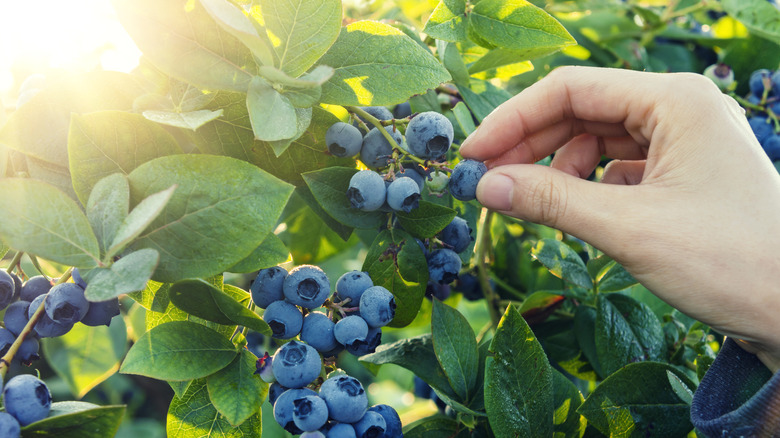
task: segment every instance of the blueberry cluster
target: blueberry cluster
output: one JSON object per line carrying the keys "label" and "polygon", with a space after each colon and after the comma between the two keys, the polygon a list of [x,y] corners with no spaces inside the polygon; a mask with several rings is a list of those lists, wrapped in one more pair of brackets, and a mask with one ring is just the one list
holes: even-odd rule
{"label": "blueberry cluster", "polygon": [[752,73],[749,83],[750,93],[747,99],[752,105],[762,108],[759,110],[752,109],[748,121],[753,131],[764,150],[772,161],[780,160],[780,122],[778,118],[780,114],[780,70],[773,72],[766,69],[759,69]]}
{"label": "blueberry cluster", "polygon": [[0,271],[0,310],[5,309],[3,318],[4,328],[0,328],[0,356],[5,354],[41,304],[45,302],[45,312],[36,324],[32,333],[22,343],[15,357],[23,363],[29,364],[38,358],[39,343],[37,338],[63,336],[78,322],[91,326],[109,325],[112,318],[120,313],[118,298],[101,302],[89,302],[84,295],[86,283],[75,267],[72,273],[73,283],[68,282],[55,285],[46,277],[42,275],[32,277],[22,284],[21,279],[14,274]]}
{"label": "blueberry cluster", "polygon": [[11,378],[5,385],[2,391],[5,412],[0,413],[0,436],[10,438],[18,438],[22,427],[43,419],[47,417],[50,411],[52,398],[49,389],[43,381],[32,375],[22,374]]}
{"label": "blueberry cluster", "polygon": [[[343,274],[336,283],[336,292],[332,296],[328,277],[318,266],[301,265],[289,271],[277,266],[261,270],[250,287],[253,303],[265,310],[263,318],[271,328],[275,339],[299,338],[286,343],[271,357],[267,352],[257,361],[257,372],[264,381],[272,384],[269,391],[269,400],[273,406],[276,421],[289,432],[308,436],[347,437],[402,437],[400,420],[394,408],[384,405],[368,408],[367,396],[360,382],[349,376],[341,375],[324,380],[318,392],[306,387],[315,384],[323,369],[323,358],[336,357],[344,348],[353,355],[360,356],[374,352],[381,341],[381,328],[389,323],[395,315],[395,299],[392,293],[382,286],[374,285],[367,272],[353,271]],[[324,306],[328,313],[313,310]]]}
{"label": "blueberry cluster", "polygon": [[429,274],[428,296],[435,296],[442,300],[442,293],[449,297],[449,287],[443,287],[458,279],[462,264],[459,254],[465,252],[473,239],[472,230],[467,221],[457,215],[443,230],[438,233],[435,239],[417,240],[418,244],[422,249],[427,261]]}

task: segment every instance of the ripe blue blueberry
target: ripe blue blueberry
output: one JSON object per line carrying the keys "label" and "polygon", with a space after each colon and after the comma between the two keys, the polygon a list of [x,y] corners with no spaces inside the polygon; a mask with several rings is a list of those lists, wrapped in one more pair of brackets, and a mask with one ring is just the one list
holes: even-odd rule
{"label": "ripe blue blueberry", "polygon": [[32,302],[35,298],[48,292],[52,288],[52,284],[48,279],[41,275],[29,278],[23,285],[20,295],[20,299],[25,301]]}
{"label": "ripe blue blueberry", "polygon": [[350,271],[344,274],[337,280],[336,287],[336,292],[339,298],[342,300],[350,299],[349,307],[355,307],[359,304],[360,297],[364,291],[373,285],[373,282],[367,272],[356,271]]}
{"label": "ripe blue blueberry", "polygon": [[13,333],[8,330],[4,328],[0,328],[0,357],[4,356],[7,352],[13,343],[15,341],[16,337]]}
{"label": "ripe blue blueberry", "polygon": [[347,423],[335,423],[328,430],[326,434],[326,438],[356,438],[356,433],[354,428],[351,424]]}
{"label": "ripe blue blueberry", "polygon": [[[390,120],[394,117],[390,110],[385,107],[381,106],[372,106],[368,107],[359,107],[368,113],[372,116],[381,121]],[[368,122],[362,115],[357,117],[364,122],[369,128],[373,126],[370,122]],[[353,126],[360,128],[362,133],[365,133],[357,122],[353,122]]]}
{"label": "ripe blue blueberry", "polygon": [[409,102],[404,102],[395,106],[392,113],[394,118],[399,119],[407,117],[412,114],[411,107]]}
{"label": "ripe blue blueberry", "polygon": [[759,116],[755,116],[748,119],[748,122],[756,137],[759,142],[763,144],[768,138],[774,134],[774,130],[770,120],[766,117]]}
{"label": "ripe blue blueberry", "polygon": [[346,195],[352,207],[364,211],[376,211],[384,205],[386,198],[386,189],[385,182],[379,173],[369,170],[361,170],[351,177],[348,189]]}
{"label": "ripe blue blueberry", "polygon": [[397,412],[393,407],[385,404],[379,404],[369,408],[369,411],[373,411],[379,413],[384,418],[386,426],[383,438],[403,438],[402,429],[402,425],[399,414]]}
{"label": "ripe blue blueberry", "polygon": [[417,185],[421,194],[425,184],[425,177],[411,167],[407,167],[407,163],[404,163],[404,169],[395,173],[395,177],[396,179],[405,177],[413,179]]}
{"label": "ripe blue blueberry", "polygon": [[429,159],[437,159],[445,155],[449,149],[453,141],[454,135],[454,130],[452,124],[446,116],[436,112],[428,111],[419,114],[412,118],[407,126],[406,133],[406,138],[409,149],[412,154],[420,158]]}
{"label": "ripe blue blueberry", "polygon": [[360,160],[368,167],[373,169],[385,167],[387,166],[391,157],[393,149],[400,146],[403,140],[401,133],[392,126],[384,127],[396,144],[391,144],[379,130],[378,128],[374,128],[369,131],[363,139],[360,155]]}
{"label": "ripe blue blueberry", "polygon": [[432,252],[428,257],[429,277],[430,281],[442,284],[448,284],[457,279],[460,270],[462,266],[461,260],[457,253],[448,249],[439,249]]}
{"label": "ripe blue blueberry", "polygon": [[12,301],[16,301],[20,298],[21,290],[22,292],[23,283],[21,279],[18,275],[17,275],[13,273],[10,274],[14,282],[15,288],[15,292],[14,297]]}
{"label": "ripe blue blueberry", "polygon": [[268,306],[263,315],[263,319],[270,327],[273,333],[273,337],[279,339],[289,339],[295,337],[300,331],[302,327],[303,316],[299,308],[286,301],[277,301]]}
{"label": "ripe blue blueberry", "polygon": [[451,288],[449,284],[442,284],[435,282],[429,281],[426,287],[425,297],[429,299],[435,298],[442,301],[448,298],[451,294]]}
{"label": "ripe blue blueberry", "polygon": [[770,85],[772,72],[766,69],[760,69],[753,72],[750,77],[749,82],[749,86],[752,93],[756,96],[761,97],[769,84]]}
{"label": "ripe blue blueberry", "polygon": [[359,421],[354,424],[357,438],[373,438],[384,437],[386,427],[386,423],[383,416],[379,413],[375,411],[368,410]]}
{"label": "ripe blue blueberry", "polygon": [[277,382],[273,382],[269,387],[268,399],[269,403],[273,406],[280,395],[289,389],[289,388],[284,387]]}
{"label": "ripe blue blueberry", "polygon": [[388,290],[381,286],[373,286],[365,291],[361,296],[359,308],[361,316],[371,328],[383,327],[391,322],[395,315],[396,304],[394,295]]}
{"label": "ripe blue blueberry", "polygon": [[0,436],[10,438],[20,438],[20,425],[18,421],[11,415],[5,412],[0,412]]}
{"label": "ripe blue blueberry", "polygon": [[351,354],[357,357],[373,353],[375,352],[377,347],[381,344],[382,333],[381,328],[369,328],[365,341],[358,340],[346,346],[346,350]]}
{"label": "ripe blue blueberry", "polygon": [[318,395],[310,395],[294,399],[293,419],[296,426],[300,429],[306,432],[310,432],[318,430],[327,422],[329,415],[327,406],[324,400]]}
{"label": "ripe blue blueberry", "polygon": [[[40,337],[56,337],[61,336],[70,331],[74,324],[72,323],[62,323],[52,320],[44,310],[43,314],[35,325],[34,330],[38,335]],[[28,308],[28,320],[34,314],[47,296],[46,294],[37,296],[31,303]]]}
{"label": "ripe blue blueberry", "polygon": [[310,395],[317,395],[315,392],[307,388],[300,389],[289,389],[284,392],[275,400],[273,412],[275,419],[279,425],[292,434],[299,434],[303,432],[295,425],[293,416],[294,414],[294,403],[295,399],[304,397]]}
{"label": "ripe blue blueberry", "polygon": [[89,308],[89,304],[84,295],[84,289],[74,283],[62,283],[55,286],[48,292],[46,300],[45,310],[48,316],[53,320],[60,323],[75,323],[81,320],[86,314]]}
{"label": "ripe blue blueberry", "polygon": [[322,431],[318,430],[317,431],[303,432],[300,436],[300,438],[326,438],[325,434]]}
{"label": "ripe blue blueberry", "polygon": [[328,378],[322,385],[318,394],[326,401],[331,419],[343,423],[354,423],[358,421],[362,418],[368,407],[367,395],[361,383],[353,377],[341,375]]}
{"label": "ripe blue blueberry", "polygon": [[311,265],[301,265],[292,269],[284,280],[283,289],[285,299],[291,303],[309,309],[313,309],[321,306],[330,295],[330,283],[328,277],[321,268]]}
{"label": "ripe blue blueberry", "polygon": [[413,391],[414,395],[419,398],[430,399],[433,393],[433,391],[430,385],[424,381],[419,377],[415,375],[413,379],[414,388]]}
{"label": "ripe blue blueberry", "polygon": [[399,211],[403,211],[407,213],[419,206],[420,193],[420,189],[418,185],[412,178],[403,177],[398,178],[391,182],[387,189],[387,204],[394,210]]}
{"label": "ripe blue blueberry", "polygon": [[762,144],[762,146],[766,154],[769,156],[770,160],[775,161],[780,160],[780,135],[773,134],[766,139]]}
{"label": "ripe blue blueberry", "polygon": [[335,338],[334,333],[334,328],[335,324],[323,312],[311,312],[304,317],[301,333],[301,340],[313,347],[318,351],[322,353],[328,352],[338,347],[338,343]]}
{"label": "ripe blue blueberry", "polygon": [[22,363],[29,366],[34,360],[38,360],[40,358],[39,354],[39,343],[37,339],[33,337],[28,337],[23,341],[18,350],[14,358],[18,359]]}
{"label": "ripe blue blueberry", "polygon": [[32,423],[40,420],[46,417],[50,411],[52,398],[49,390],[45,383],[33,375],[23,374],[11,378],[6,384],[3,390],[4,405],[7,412],[17,419],[21,426],[25,426]]}
{"label": "ripe blue blueberry", "polygon": [[452,196],[461,201],[468,201],[476,199],[476,190],[478,182],[487,171],[486,165],[481,162],[473,160],[463,160],[458,163],[453,170],[449,182],[449,189]]}
{"label": "ripe blue blueberry", "polygon": [[285,269],[278,266],[273,267],[260,270],[250,287],[250,291],[253,302],[260,308],[265,309],[272,303],[284,299],[283,287],[284,279],[287,277],[288,273]]}
{"label": "ripe blue blueberry", "polygon": [[247,343],[247,349],[258,357],[263,356],[265,352],[264,348],[265,336],[261,333],[254,331],[250,330],[245,335]]}
{"label": "ripe blue blueberry", "polygon": [[320,356],[314,348],[303,342],[295,341],[291,341],[279,348],[274,356],[272,365],[274,374],[278,382],[283,386],[290,388],[302,388],[310,383],[319,376],[322,366],[322,362]]}
{"label": "ripe blue blueberry", "polygon": [[118,297],[104,301],[96,302],[90,302],[89,309],[80,322],[88,326],[98,326],[102,325],[109,326],[114,316],[120,315],[120,307]]}
{"label": "ripe blue blueberry", "polygon": [[26,301],[16,301],[9,306],[6,310],[3,319],[4,326],[15,335],[18,336],[26,325],[29,319],[28,314],[28,310],[30,303]]}
{"label": "ripe blue blueberry", "polygon": [[13,277],[8,273],[4,270],[0,270],[0,310],[5,309],[14,300],[15,294],[15,285]]}
{"label": "ripe blue blueberry", "polygon": [[463,297],[470,301],[474,301],[483,298],[484,294],[481,286],[478,277],[470,273],[466,273],[459,276],[459,278],[455,288],[455,291],[462,293]]}
{"label": "ripe blue blueberry", "polygon": [[457,216],[439,233],[439,239],[446,244],[452,247],[453,251],[457,253],[461,253],[467,249],[473,239],[471,235],[472,230],[469,226],[467,220]]}
{"label": "ripe blue blueberry", "polygon": [[331,154],[338,157],[351,157],[357,155],[361,149],[363,140],[363,136],[360,130],[355,126],[342,122],[337,122],[327,130],[325,138],[328,149]]}
{"label": "ripe blue blueberry", "polygon": [[86,289],[87,285],[86,281],[82,277],[78,268],[74,268],[72,271],[71,276],[75,284],[79,285],[82,289]]}
{"label": "ripe blue blueberry", "polygon": [[780,96],[780,70],[776,70],[772,75],[770,79],[772,88],[772,93],[776,96]]}
{"label": "ripe blue blueberry", "polygon": [[367,336],[369,327],[366,321],[361,316],[355,315],[351,315],[340,320],[335,324],[334,331],[334,335],[337,341],[343,345],[349,345],[357,341],[365,341]]}

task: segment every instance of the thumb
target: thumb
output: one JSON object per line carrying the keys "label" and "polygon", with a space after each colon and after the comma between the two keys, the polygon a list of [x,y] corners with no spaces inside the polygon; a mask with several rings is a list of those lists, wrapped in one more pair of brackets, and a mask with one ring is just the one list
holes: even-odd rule
{"label": "thumb", "polygon": [[531,164],[500,165],[484,175],[477,188],[477,199],[483,206],[517,218],[552,227],[581,238],[597,246],[602,242],[627,226],[626,214],[631,214],[631,195],[635,197],[637,186],[627,186],[598,183],[584,180],[553,168]]}

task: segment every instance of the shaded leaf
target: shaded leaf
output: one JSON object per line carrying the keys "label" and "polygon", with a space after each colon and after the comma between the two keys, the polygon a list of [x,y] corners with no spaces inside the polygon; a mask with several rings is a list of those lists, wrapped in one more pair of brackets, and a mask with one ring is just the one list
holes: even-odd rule
{"label": "shaded leaf", "polygon": [[531,252],[532,256],[546,267],[552,274],[577,286],[590,289],[593,285],[585,264],[580,257],[571,247],[560,241],[553,239],[540,239]]}
{"label": "shaded leaf", "polygon": [[474,332],[465,317],[456,310],[442,303],[438,300],[433,300],[433,310],[431,318],[431,328],[434,351],[438,361],[460,401],[466,403],[475,392],[475,385],[478,366],[478,356],[477,345]]}
{"label": "shaded leaf", "polygon": [[247,350],[242,350],[238,356],[225,368],[207,378],[207,386],[209,398],[215,408],[234,426],[240,425],[250,417],[259,413],[263,401],[267,398],[269,385],[262,380],[259,375],[255,374],[257,357]]}
{"label": "shaded leaf", "polygon": [[76,401],[52,403],[51,409],[47,418],[30,424],[22,429],[22,436],[26,438],[31,437],[76,438],[102,438],[115,435],[125,415],[125,406],[100,406],[89,403]]}
{"label": "shaded leaf", "polygon": [[107,251],[106,258],[110,259],[125,248],[130,242],[141,234],[153,220],[157,218],[170,200],[176,188],[175,185],[160,192],[150,195],[137,204],[129,214],[125,217],[115,235],[110,247]]}
{"label": "shaded leaf", "polygon": [[169,407],[166,423],[167,436],[171,438],[260,438],[262,431],[262,420],[259,412],[252,416],[238,427],[233,427],[227,419],[219,413],[210,401],[206,382],[203,378],[191,383],[186,391],[181,397],[173,399]]}
{"label": "shaded leaf", "polygon": [[277,265],[286,261],[289,257],[290,252],[279,237],[270,232],[260,245],[248,256],[227,270],[228,272],[239,273],[249,273]]}
{"label": "shaded leaf", "polygon": [[379,211],[367,212],[353,208],[346,194],[350,179],[357,171],[356,169],[337,167],[329,167],[321,170],[306,173],[302,175],[306,184],[316,200],[329,215],[339,222],[350,227],[359,228],[376,228],[383,224],[387,215]]}

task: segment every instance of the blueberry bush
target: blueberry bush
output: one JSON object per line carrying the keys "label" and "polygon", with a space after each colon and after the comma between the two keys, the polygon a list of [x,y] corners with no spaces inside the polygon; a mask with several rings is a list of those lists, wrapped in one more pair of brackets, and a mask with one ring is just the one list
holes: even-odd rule
{"label": "blueberry bush", "polygon": [[[54,72],[32,76],[18,87],[16,105],[0,114],[0,302],[4,315],[0,335],[3,406],[0,429],[2,436],[49,437],[167,436],[172,437],[485,437],[663,437],[696,436],[688,416],[692,396],[724,337],[658,300],[614,261],[577,237],[481,208],[474,192],[486,166],[460,157],[457,146],[500,104],[560,65],[587,65],[654,71],[703,73],[744,106],[750,124],[771,160],[780,160],[780,9],[770,0],[429,0],[425,1],[257,0],[111,0],[120,21],[144,55],[134,72]],[[603,165],[589,178],[598,181]]]}

